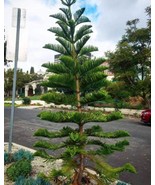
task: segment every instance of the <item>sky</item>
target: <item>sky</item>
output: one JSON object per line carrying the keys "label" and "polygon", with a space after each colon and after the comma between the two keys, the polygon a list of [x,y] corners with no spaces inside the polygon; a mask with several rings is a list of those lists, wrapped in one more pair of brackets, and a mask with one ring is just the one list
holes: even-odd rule
{"label": "sky", "polygon": [[[14,41],[12,34],[15,33],[15,28],[12,27],[12,8],[21,8],[26,10],[26,16],[25,29],[21,28],[20,50],[20,54],[22,50],[25,55],[26,53],[26,60],[22,62],[22,59],[18,61],[18,68],[22,68],[26,72],[27,70],[30,71],[31,66],[34,67],[35,71],[36,72],[40,70],[45,71],[46,69],[40,66],[44,63],[50,62],[54,62],[54,55],[58,53],[51,50],[45,49],[44,50],[43,46],[48,43],[57,43],[55,40],[55,35],[47,30],[51,27],[57,26],[55,23],[55,19],[48,16],[60,12],[59,8],[63,7],[60,0],[4,0],[4,18],[5,36],[9,43]],[[103,57],[105,52],[109,50],[114,51],[117,43],[125,32],[126,27],[126,23],[128,20],[132,20],[136,18],[140,19],[140,22],[138,23],[138,27],[146,27],[147,17],[145,12],[145,8],[151,4],[150,0],[81,0],[83,1],[77,0],[76,4],[73,6],[72,11],[74,12],[82,7],[86,8],[84,15],[86,15],[91,21],[93,32],[90,39],[87,44],[89,45],[98,46],[99,51],[93,53],[94,56],[99,57]],[[13,63],[5,68],[13,67]],[[9,36],[11,31],[11,37]],[[11,50],[14,51],[14,49]]]}

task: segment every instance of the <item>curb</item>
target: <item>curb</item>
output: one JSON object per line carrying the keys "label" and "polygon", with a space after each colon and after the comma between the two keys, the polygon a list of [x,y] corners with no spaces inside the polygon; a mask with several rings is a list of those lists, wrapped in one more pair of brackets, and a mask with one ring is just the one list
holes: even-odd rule
{"label": "curb", "polygon": [[[25,109],[29,109],[46,108],[51,108],[66,109],[71,110],[71,109],[75,110],[76,108],[76,107],[69,105],[60,104],[62,105],[56,105],[53,103],[48,104],[43,101],[37,100],[35,100],[31,103],[39,103],[43,105],[39,106],[35,105],[31,106],[24,106],[18,107],[16,108]],[[130,116],[134,116],[138,117],[142,114],[140,113],[144,110],[127,109],[118,109],[118,111],[119,111],[124,115]],[[84,109],[87,110],[98,111],[113,112],[117,110],[114,108],[110,108],[104,107],[104,108],[99,107],[85,106]],[[19,101],[15,101],[16,104],[19,105],[22,103]],[[13,101],[4,101],[4,103],[10,103]]]}
{"label": "curb", "polygon": [[[37,151],[36,150],[26,147],[22,145],[17,144],[12,142],[12,147],[14,145],[16,147],[20,149],[28,150],[29,151],[33,153]],[[10,144],[8,142],[4,142],[4,148],[5,146],[6,145]]]}

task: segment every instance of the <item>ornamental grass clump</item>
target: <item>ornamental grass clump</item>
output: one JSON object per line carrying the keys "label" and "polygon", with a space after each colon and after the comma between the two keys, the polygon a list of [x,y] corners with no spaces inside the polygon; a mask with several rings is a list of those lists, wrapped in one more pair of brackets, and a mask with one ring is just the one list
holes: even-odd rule
{"label": "ornamental grass clump", "polygon": [[19,176],[14,184],[15,185],[53,185],[51,183],[46,180],[39,177],[35,178],[35,179],[30,177],[28,178],[22,177],[24,176]]}
{"label": "ornamental grass clump", "polygon": [[[59,184],[64,184],[77,185],[88,184],[92,181],[99,185],[109,184],[119,178],[120,172],[128,171],[133,173],[137,172],[131,164],[127,163],[121,167],[114,168],[105,162],[105,156],[111,154],[115,151],[122,151],[130,143],[125,139],[116,141],[117,138],[126,137],[130,135],[125,131],[105,132],[102,127],[95,125],[89,128],[85,128],[85,125],[89,122],[102,122],[115,119],[121,113],[114,113],[110,116],[104,115],[103,113],[87,112],[82,111],[84,106],[97,101],[104,101],[108,96],[103,87],[107,84],[106,76],[104,72],[107,68],[102,65],[106,60],[103,58],[91,58],[91,52],[98,50],[97,47],[91,46],[86,46],[86,44],[89,39],[92,32],[90,21],[87,17],[83,15],[85,8],[82,8],[72,13],[72,6],[77,0],[61,0],[64,7],[59,9],[62,12],[49,16],[56,19],[56,23],[59,27],[52,27],[47,30],[55,34],[58,44],[47,44],[43,47],[57,52],[60,54],[59,63],[49,63],[43,64],[43,67],[47,68],[47,71],[52,73],[48,80],[42,83],[43,86],[52,88],[51,92],[42,96],[41,99],[50,103],[71,105],[76,107],[75,111],[68,112],[64,111],[53,112],[51,111],[45,111],[39,114],[41,119],[58,123],[64,123],[64,127],[57,131],[54,131],[41,128],[36,131],[34,135],[42,138],[33,145],[38,148],[38,151],[34,154],[52,161],[59,159],[62,159],[62,164],[61,169],[55,169],[51,171],[49,177]],[[92,173],[88,168],[88,165],[87,161],[92,164],[91,168],[96,173]],[[115,138],[114,143],[106,143],[107,139]],[[70,127],[66,124],[69,122],[76,126],[74,127]],[[93,145],[97,145],[97,149],[91,149]],[[51,140],[55,138],[59,138],[56,142]],[[52,155],[48,151],[52,151]]]}
{"label": "ornamental grass clump", "polygon": [[9,164],[9,163],[18,161],[22,159],[26,159],[32,161],[34,158],[33,154],[30,152],[23,149],[21,149],[13,153],[4,152],[4,164]]}
{"label": "ornamental grass clump", "polygon": [[30,175],[32,169],[31,162],[30,160],[23,159],[18,161],[17,161],[12,164],[7,168],[6,173],[9,179],[13,181],[15,181],[19,176],[28,177],[28,175]]}

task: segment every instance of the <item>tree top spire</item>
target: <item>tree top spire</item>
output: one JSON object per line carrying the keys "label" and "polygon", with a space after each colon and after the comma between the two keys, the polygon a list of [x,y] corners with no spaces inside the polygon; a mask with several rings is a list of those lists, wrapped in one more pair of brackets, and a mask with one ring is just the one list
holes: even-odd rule
{"label": "tree top spire", "polygon": [[76,2],[76,0],[61,0],[62,4],[64,4],[66,6],[70,6]]}

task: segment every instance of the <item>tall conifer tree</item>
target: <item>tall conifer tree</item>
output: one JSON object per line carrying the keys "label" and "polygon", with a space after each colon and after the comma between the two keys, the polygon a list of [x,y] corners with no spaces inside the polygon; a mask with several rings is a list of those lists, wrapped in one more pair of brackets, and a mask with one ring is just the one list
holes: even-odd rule
{"label": "tall conifer tree", "polygon": [[[107,116],[100,112],[97,113],[93,112],[84,112],[82,107],[87,104],[99,100],[104,100],[107,96],[106,92],[102,89],[106,82],[106,75],[103,73],[105,68],[100,65],[104,62],[104,58],[92,59],[88,57],[90,53],[97,50],[97,48],[93,46],[86,46],[87,41],[89,40],[92,26],[88,24],[83,25],[83,23],[90,23],[89,19],[83,15],[85,8],[81,8],[74,13],[72,13],[71,7],[77,0],[60,0],[65,7],[66,8],[60,8],[61,12],[50,16],[56,19],[58,27],[53,27],[48,30],[53,33],[55,33],[56,39],[60,44],[47,44],[43,47],[49,49],[56,51],[61,54],[60,62],[55,64],[48,63],[43,65],[48,71],[54,74],[42,85],[53,88],[55,91],[51,92],[42,96],[42,99],[48,102],[52,102],[56,104],[68,104],[73,105],[78,109],[69,112],[65,111],[55,112],[49,111],[41,112],[39,116],[42,119],[58,123],[63,122],[71,122],[76,124],[79,128],[75,129],[68,127],[64,127],[59,131],[53,132],[46,129],[40,129],[35,132],[35,136],[38,136],[50,138],[63,138],[67,137],[67,139],[58,144],[56,144],[46,140],[41,140],[35,143],[35,146],[41,148],[35,154],[51,160],[59,159],[63,159],[62,170],[52,170],[51,175],[52,179],[58,179],[59,176],[64,176],[68,180],[68,184],[77,185],[87,184],[93,178],[98,184],[108,184],[118,178],[119,173],[126,170],[133,172],[135,172],[134,166],[126,163],[123,167],[113,168],[102,159],[105,155],[113,153],[115,150],[120,151],[124,149],[124,146],[129,144],[127,140],[120,141],[113,144],[106,144],[103,138],[118,138],[130,135],[125,131],[116,131],[113,133],[105,133],[100,126],[93,126],[88,129],[84,129],[84,125],[89,122],[108,121],[113,118],[111,116]],[[87,169],[86,160],[92,161],[96,174],[93,174]],[[63,148],[63,152],[58,156],[50,156],[46,149],[55,151]],[[86,145],[96,145],[100,147],[96,150],[86,149]]]}

